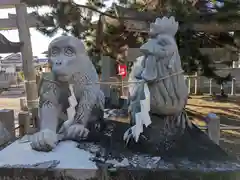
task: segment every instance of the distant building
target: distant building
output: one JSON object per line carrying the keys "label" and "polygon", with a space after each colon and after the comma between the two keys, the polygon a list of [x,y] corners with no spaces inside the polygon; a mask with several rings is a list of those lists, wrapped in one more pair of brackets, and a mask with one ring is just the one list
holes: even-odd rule
{"label": "distant building", "polygon": [[[21,71],[22,69],[22,57],[20,53],[14,53],[4,58],[0,59],[0,63],[1,71],[6,71],[6,69],[11,68],[13,68],[14,67],[16,71]],[[38,58],[36,55],[35,57],[34,55],[33,60],[35,67],[42,66],[46,64],[47,62],[47,58]]]}

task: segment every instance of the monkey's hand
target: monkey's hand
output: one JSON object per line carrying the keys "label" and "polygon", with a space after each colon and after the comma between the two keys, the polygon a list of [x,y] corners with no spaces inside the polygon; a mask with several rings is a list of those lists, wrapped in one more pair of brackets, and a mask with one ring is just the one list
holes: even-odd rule
{"label": "monkey's hand", "polygon": [[70,126],[66,129],[65,130],[64,135],[64,139],[67,140],[83,140],[87,138],[89,132],[90,131],[81,124],[74,124]]}
{"label": "monkey's hand", "polygon": [[32,148],[33,149],[38,151],[42,151],[46,152],[50,151],[56,147],[58,140],[57,134],[53,131],[48,129],[44,129],[39,132],[35,133],[31,139],[31,144],[30,144]]}

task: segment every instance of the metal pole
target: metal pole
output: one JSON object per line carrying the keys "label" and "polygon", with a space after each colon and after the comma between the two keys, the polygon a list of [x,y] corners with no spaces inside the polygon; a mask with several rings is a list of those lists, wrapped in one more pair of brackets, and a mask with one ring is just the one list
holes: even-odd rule
{"label": "metal pole", "polygon": [[[30,33],[28,23],[26,19],[27,15],[27,7],[25,4],[21,3],[16,5],[17,23],[19,35],[19,40],[24,44],[21,48],[22,60],[22,64],[24,73],[25,81],[26,96],[28,109],[30,110],[32,114],[32,119],[37,120],[38,96],[37,92],[36,78],[34,66],[33,61],[32,47],[31,44]],[[34,122],[35,126],[36,124],[38,122]]]}

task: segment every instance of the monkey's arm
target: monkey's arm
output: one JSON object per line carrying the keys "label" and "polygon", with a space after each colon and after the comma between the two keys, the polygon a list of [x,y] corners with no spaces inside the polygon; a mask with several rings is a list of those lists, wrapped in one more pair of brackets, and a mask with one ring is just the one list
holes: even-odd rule
{"label": "monkey's arm", "polygon": [[93,108],[96,104],[97,100],[97,92],[95,91],[93,86],[85,86],[81,91],[79,98],[80,98],[77,106],[76,113],[74,120],[74,123],[81,124],[85,126],[83,127],[87,127],[89,119],[90,119],[91,113]]}
{"label": "monkey's arm", "polygon": [[58,131],[57,130],[59,113],[59,109],[60,105],[58,102],[58,98],[60,91],[60,90],[56,83],[53,83],[55,82],[44,79],[42,81],[40,94],[39,109],[40,126],[40,130],[47,129],[51,130],[54,132]]}
{"label": "monkey's arm", "polygon": [[48,80],[43,78],[40,85],[40,89],[39,93],[40,97],[39,106],[40,131],[34,134],[30,144],[32,148],[33,149],[39,151],[51,151],[54,147],[55,149],[58,140],[57,133],[56,133],[58,122],[58,99],[59,89],[55,82],[50,80]]}

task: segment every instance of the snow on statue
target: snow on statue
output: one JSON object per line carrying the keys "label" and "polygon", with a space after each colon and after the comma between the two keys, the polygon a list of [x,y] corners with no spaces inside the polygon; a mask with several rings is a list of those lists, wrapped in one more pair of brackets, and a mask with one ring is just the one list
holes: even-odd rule
{"label": "snow on statue", "polygon": [[191,124],[188,119],[184,110],[187,101],[188,95],[187,87],[185,82],[177,45],[175,41],[174,37],[178,29],[178,22],[176,22],[174,17],[167,18],[168,17],[157,18],[155,22],[150,24],[150,37],[148,41],[140,47],[140,51],[145,55],[136,59],[132,68],[132,70],[129,76],[129,86],[130,102],[129,109],[131,116],[131,122],[132,126],[124,135],[124,140],[128,141],[131,136],[137,142],[140,135],[143,131],[143,126],[149,126],[151,123],[149,112],[151,113],[160,115],[166,122],[166,129],[169,133],[175,129],[179,129],[178,127],[185,129],[186,125],[191,126]]}
{"label": "snow on statue", "polygon": [[61,36],[52,41],[49,46],[49,62],[51,66],[52,72],[46,75],[42,79],[40,87],[40,102],[39,106],[40,130],[33,137],[31,141],[31,145],[33,149],[43,151],[48,151],[53,149],[56,145],[58,141],[58,133],[64,134],[64,139],[74,140],[75,139],[83,139],[87,137],[91,123],[101,119],[103,117],[104,107],[104,95],[100,89],[100,85],[98,83],[98,76],[95,68],[89,58],[82,42],[77,38],[69,36]]}

